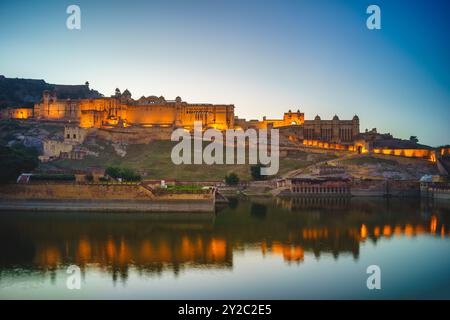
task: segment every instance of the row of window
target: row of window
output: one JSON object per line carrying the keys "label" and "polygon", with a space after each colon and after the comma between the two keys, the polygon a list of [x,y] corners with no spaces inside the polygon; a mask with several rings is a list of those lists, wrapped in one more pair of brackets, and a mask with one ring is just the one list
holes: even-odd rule
{"label": "row of window", "polygon": [[292,186],[292,192],[297,193],[318,194],[324,193],[337,194],[341,194],[348,193],[349,189],[346,187],[298,187],[294,186],[293,188]]}
{"label": "row of window", "polygon": [[[329,140],[333,138],[333,134],[332,129],[320,129],[320,136],[317,136],[314,129],[304,129],[304,137],[307,139],[322,139]],[[344,141],[351,141],[353,137],[353,130],[351,129],[346,129],[341,128],[340,130],[339,128],[339,138]]]}

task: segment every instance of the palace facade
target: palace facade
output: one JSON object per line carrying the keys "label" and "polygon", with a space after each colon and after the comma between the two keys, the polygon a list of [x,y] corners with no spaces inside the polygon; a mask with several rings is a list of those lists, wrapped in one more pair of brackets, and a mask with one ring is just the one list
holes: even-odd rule
{"label": "palace facade", "polygon": [[192,104],[185,102],[179,97],[174,100],[167,100],[163,97],[149,96],[135,100],[131,98],[131,93],[126,89],[122,94],[117,88],[115,96],[102,98],[73,100],[58,100],[55,94],[45,91],[41,103],[35,104],[34,109],[34,118],[38,120],[58,120],[70,122],[78,122],[81,128],[102,128],[136,126],[145,127],[183,127],[187,129],[192,129],[195,121],[201,121],[204,127],[222,130],[234,127],[234,105],[216,104]]}
{"label": "palace facade", "polygon": [[359,133],[359,119],[356,115],[352,120],[341,120],[336,116],[331,120],[323,120],[317,115],[314,120],[305,120],[304,113],[299,110],[295,112],[289,111],[284,113],[282,119],[268,119],[264,116],[262,121],[240,119],[234,115],[234,105],[218,104],[193,104],[185,102],[179,96],[174,100],[167,100],[163,97],[150,96],[141,98],[137,100],[132,99],[130,91],[126,90],[122,93],[117,88],[114,96],[90,99],[68,100],[57,99],[56,93],[44,92],[42,102],[34,105],[33,117],[38,120],[61,121],[76,123],[83,128],[122,128],[129,127],[140,128],[151,127],[160,128],[164,127],[192,129],[195,121],[201,121],[204,128],[215,128],[219,130],[234,129],[241,129],[245,130],[251,128],[258,129],[290,127],[297,127],[297,139],[304,140],[325,141],[330,143],[351,144]]}
{"label": "palace facade", "polygon": [[296,112],[289,111],[283,114],[283,119],[268,119],[264,116],[262,121],[240,119],[236,117],[234,122],[236,127],[244,129],[252,128],[259,129],[267,128],[271,127],[275,128],[286,127],[296,127],[295,133],[297,140],[316,141],[338,144],[352,144],[360,133],[360,128],[359,117],[355,115],[351,120],[340,120],[336,114],[332,120],[322,120],[318,115],[312,120],[305,120],[304,113],[299,110]]}

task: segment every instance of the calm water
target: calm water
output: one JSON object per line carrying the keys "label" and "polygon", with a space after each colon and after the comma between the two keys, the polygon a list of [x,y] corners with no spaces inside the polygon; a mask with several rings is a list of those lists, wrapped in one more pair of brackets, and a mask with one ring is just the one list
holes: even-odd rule
{"label": "calm water", "polygon": [[[46,213],[0,213],[0,298],[69,298],[147,298],[151,299],[176,298],[212,299],[217,298],[280,298],[295,299],[336,298],[340,299],[415,298],[450,298],[450,203],[433,204],[412,200],[373,199],[331,200],[280,199],[272,200],[233,201],[215,215],[180,215],[160,216],[140,214]],[[374,263],[381,268],[381,291],[371,291],[366,288],[366,267]],[[68,265],[77,264],[82,270],[81,290],[69,290],[66,286]]]}

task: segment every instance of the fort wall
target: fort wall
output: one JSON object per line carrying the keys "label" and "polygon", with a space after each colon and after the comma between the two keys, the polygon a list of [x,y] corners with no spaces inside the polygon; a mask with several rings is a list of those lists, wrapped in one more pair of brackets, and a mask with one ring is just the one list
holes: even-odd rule
{"label": "fort wall", "polygon": [[88,184],[66,183],[31,183],[29,184],[14,184],[0,185],[0,210],[72,210],[95,211],[136,211],[159,212],[213,212],[215,207],[214,192],[208,191],[192,193],[168,193],[156,194],[152,191],[138,184]]}
{"label": "fort wall", "polygon": [[390,155],[397,156],[401,156],[411,158],[422,158],[435,162],[436,160],[435,150],[425,149],[373,149],[372,152],[376,154]]}

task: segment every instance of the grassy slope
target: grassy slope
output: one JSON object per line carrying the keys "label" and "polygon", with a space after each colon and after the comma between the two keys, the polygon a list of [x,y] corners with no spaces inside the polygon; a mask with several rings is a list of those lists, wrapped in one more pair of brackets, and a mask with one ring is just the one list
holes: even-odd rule
{"label": "grassy slope", "polygon": [[[231,172],[237,173],[241,180],[250,180],[250,165],[174,165],[171,160],[170,155],[174,143],[170,141],[156,141],[148,144],[134,145],[128,145],[126,156],[122,158],[116,154],[111,146],[107,143],[96,141],[101,147],[95,151],[99,150],[99,157],[88,156],[83,161],[67,160],[60,160],[50,163],[63,168],[85,168],[91,166],[95,166],[106,167],[112,165],[116,165],[128,167],[139,170],[146,179],[172,179],[192,181],[197,180],[223,180],[224,176]],[[294,169],[299,169],[311,164],[313,161],[306,161],[306,153],[301,152],[289,157],[280,159],[280,165],[279,176]],[[317,161],[335,157],[322,154],[317,154]],[[94,148],[89,147],[90,151]]]}

